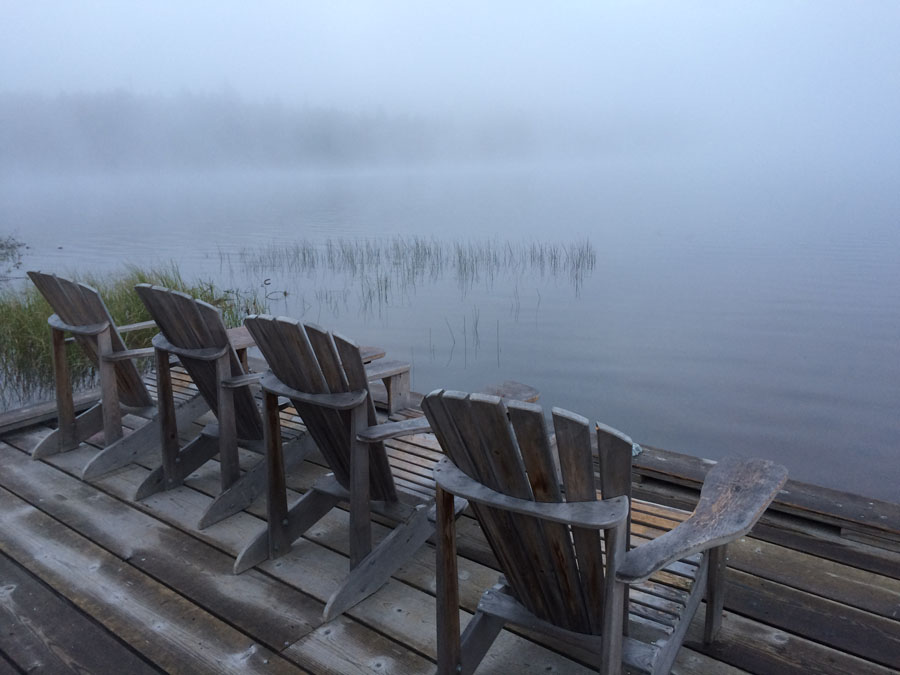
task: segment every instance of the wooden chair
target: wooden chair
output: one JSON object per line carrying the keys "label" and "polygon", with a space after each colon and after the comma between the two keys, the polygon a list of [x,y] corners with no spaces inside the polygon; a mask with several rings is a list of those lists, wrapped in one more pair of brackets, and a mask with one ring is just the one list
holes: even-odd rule
{"label": "wooden chair", "polygon": [[[155,417],[155,404],[134,363],[135,358],[152,355],[151,349],[127,350],[120,333],[153,327],[153,321],[117,327],[98,292],[88,285],[37,271],[29,271],[28,275],[55,313],[48,318],[51,332],[56,398],[58,413],[58,427],[37,446],[32,455],[35,460],[78,447],[80,443],[100,431],[104,431],[103,461],[97,461],[97,456],[85,467],[84,478],[89,479],[128,463],[137,455],[159,445],[158,427],[152,421],[125,436],[122,427],[122,410],[146,417]],[[99,371],[101,395],[101,401],[76,417],[73,399],[72,385],[66,358],[67,343],[74,339]],[[206,410],[206,404],[197,396],[180,405],[176,413],[181,420],[193,420]],[[74,338],[65,338],[69,332]]]}
{"label": "wooden chair", "polygon": [[[139,284],[135,289],[161,331],[153,339],[156,358],[159,402],[159,431],[162,449],[162,465],[148,475],[138,489],[135,498],[143,499],[159,491],[181,485],[185,478],[218,453],[220,462],[221,491],[200,519],[198,527],[202,529],[249,506],[264,489],[266,482],[265,462],[261,461],[242,475],[239,464],[238,445],[262,453],[263,423],[250,386],[258,380],[258,375],[248,374],[231,343],[219,310],[213,306],[183,293],[158,286]],[[206,426],[197,437],[180,449],[170,370],[170,355],[176,356],[192,379],[209,408],[216,416],[218,422]],[[291,443],[289,457],[291,463],[298,462],[315,446],[306,436]]]}
{"label": "wooden chair", "polygon": [[[244,321],[271,369],[262,379],[269,473],[267,528],[241,552],[234,565],[236,574],[260,562],[286,554],[294,541],[343,500],[350,502],[350,575],[325,605],[324,620],[329,620],[376,591],[434,532],[432,503],[410,506],[400,503],[382,440],[428,430],[424,417],[376,426],[375,412],[367,384],[368,378],[357,344],[316,327],[282,317],[250,316]],[[288,509],[277,412],[278,396],[285,396],[293,403],[333,473],[318,481],[292,508]],[[373,511],[401,523],[373,551],[370,515]]]}
{"label": "wooden chair", "polygon": [[[723,600],[726,543],[747,533],[786,481],[785,468],[764,460],[722,460],[709,472],[694,514],[671,531],[629,550],[631,462],[631,439],[608,427],[596,425],[602,500],[597,499],[588,419],[554,408],[555,445],[549,437],[540,406],[487,396],[440,390],[425,396],[422,407],[447,457],[436,465],[438,535],[437,568],[438,673],[472,673],[506,623],[546,634],[550,639],[594,653],[601,673],[621,673],[624,664],[637,672],[668,673],[705,590],[707,594],[705,640],[712,641],[719,626]],[[485,592],[473,617],[460,637],[453,495],[469,501],[504,574],[499,585]],[[667,569],[692,581],[690,592],[673,592],[664,602],[645,581],[659,570]],[[665,604],[665,612],[653,612],[653,605]],[[629,604],[628,588],[638,586],[634,592]]]}

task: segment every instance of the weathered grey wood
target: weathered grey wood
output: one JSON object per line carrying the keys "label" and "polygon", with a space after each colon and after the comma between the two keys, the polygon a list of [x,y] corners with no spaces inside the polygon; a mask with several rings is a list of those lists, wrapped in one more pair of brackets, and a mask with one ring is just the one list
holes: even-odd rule
{"label": "weathered grey wood", "polygon": [[710,472],[702,489],[700,500],[692,516],[677,527],[652,541],[628,552],[625,560],[618,572],[619,578],[627,582],[639,581],[647,578],[657,569],[673,561],[704,549],[724,544],[745,534],[749,531],[772,501],[787,478],[787,469],[768,460],[739,460],[726,457]]}
{"label": "weathered grey wood", "polygon": [[[657,557],[651,573],[683,574],[687,593],[655,595],[653,586],[642,585],[634,590],[633,601],[627,602],[624,579],[638,582],[618,572],[627,560],[627,538],[630,530],[629,505],[631,441],[621,433],[598,424],[597,429],[604,501],[597,501],[588,420],[560,409],[553,409],[557,460],[553,456],[539,407],[520,403],[505,404],[500,398],[437,390],[424,398],[422,407],[447,456],[435,467],[434,478],[441,490],[468,498],[509,583],[509,597],[486,594],[479,604],[479,614],[490,614],[531,629],[537,629],[596,653],[601,673],[619,672],[623,661],[654,675],[670,671],[707,586],[708,557],[677,561],[696,552],[689,545],[680,556]],[[720,474],[711,474],[698,513],[713,512],[722,526],[712,534],[713,546],[748,531],[764,508],[752,494],[758,481],[769,502],[785,479],[783,468],[762,461],[747,461],[750,470],[738,479],[727,461]],[[457,653],[450,617],[439,632],[449,656]],[[616,517],[594,522],[584,516],[587,511],[609,507]],[[467,635],[458,649],[464,654],[470,639],[478,658],[486,647],[475,635]],[[631,550],[649,549],[651,559],[660,540],[665,544],[671,533],[666,533]],[[722,610],[721,598],[713,591],[710,603],[713,616]],[[695,544],[687,519],[671,532],[688,531],[687,542]],[[555,514],[530,524],[522,514]],[[631,622],[632,637],[623,636],[627,618],[638,619]],[[563,525],[571,529],[555,533],[548,528]],[[444,667],[448,672],[459,664],[449,659]],[[572,593],[560,607],[557,596]],[[736,486],[740,480],[749,482],[745,490]],[[600,531],[604,531],[605,547],[601,546]],[[492,602],[505,609],[491,610]],[[572,554],[560,554],[572,545]],[[551,578],[569,581],[551,584]],[[549,563],[554,573],[544,571]],[[709,588],[722,584],[716,579]]]}
{"label": "weathered grey wood", "polygon": [[370,445],[359,441],[357,434],[367,427],[367,411],[363,400],[358,405],[350,411],[349,441],[350,459],[350,557],[351,569],[356,567],[372,550],[372,538],[370,518],[370,492],[369,457]]}
{"label": "weathered grey wood", "polygon": [[[594,482],[593,463],[590,451],[590,430],[588,419],[554,407],[552,413],[561,473],[567,502],[580,501],[595,501],[597,491]],[[607,604],[605,597],[605,574],[600,533],[594,528],[572,528],[572,534],[582,582],[581,586],[588,606],[589,630],[595,634],[603,633],[605,608]],[[607,539],[607,551],[611,548]],[[608,561],[608,567],[614,568]]]}
{"label": "weathered grey wood", "polygon": [[[507,410],[530,482],[535,500],[544,503],[558,503],[562,500],[558,462],[552,451],[541,407],[527,402],[507,401]],[[555,561],[556,580],[559,585],[559,592],[565,611],[556,619],[566,627],[589,627],[588,611],[584,595],[581,590],[575,553],[572,548],[569,527],[544,522],[542,526],[546,540],[545,545]],[[579,507],[590,506],[588,502],[578,503]],[[627,515],[628,508],[626,503],[625,510]]]}
{"label": "weathered grey wood", "polygon": [[[349,534],[351,574],[326,604],[325,619],[331,619],[374,592],[434,531],[428,519],[416,514],[380,543],[377,549],[372,549],[371,499],[396,504],[398,499],[383,443],[377,439],[371,442],[360,440],[360,434],[377,422],[368,387],[368,379],[359,348],[355,343],[313,326],[282,317],[252,316],[244,322],[272,370],[261,381],[267,406],[274,406],[278,395],[289,398],[303,419],[310,434],[334,473],[333,480],[345,489],[350,503],[350,529]],[[270,468],[268,486],[269,503],[268,536],[258,535],[239,555],[234,568],[239,571],[257,562],[264,552],[263,539],[267,539],[269,557],[284,555],[292,542],[322,517],[340,498],[315,486],[290,510],[286,509],[284,474],[275,414],[267,413],[266,442]],[[398,368],[390,364],[378,372],[391,373]]]}
{"label": "weathered grey wood", "polygon": [[0,554],[0,627],[0,653],[5,652],[18,669],[9,672],[97,673],[104,672],[157,673],[156,669],[138,657],[111,634],[94,623],[93,619],[74,608],[19,566],[4,555]]}
{"label": "weathered grey wood", "polygon": [[[247,378],[235,348],[244,349],[254,342],[247,330],[226,330],[219,311],[215,307],[184,294],[160,287],[140,284],[135,289],[162,332],[153,339],[160,360],[176,354],[210,408],[216,415],[218,423],[179,451],[175,432],[177,428],[169,415],[161,419],[164,442],[162,467],[148,477],[138,490],[139,498],[144,498],[159,489],[169,489],[181,484],[185,477],[215,454],[219,455],[222,498],[212,505],[212,509],[201,516],[200,523],[205,527],[244,508],[264,486],[261,470],[241,476],[237,456],[239,442],[263,441],[263,422],[249,387],[256,380]],[[160,381],[160,398],[171,399],[171,388],[164,375]],[[209,436],[216,432],[216,446],[210,446]]]}
{"label": "weathered grey wood", "polygon": [[511,380],[507,380],[500,383],[487,385],[479,389],[478,392],[483,394],[496,396],[513,400],[530,403],[534,403],[540,398],[540,392],[532,386]]}
{"label": "weathered grey wood", "polygon": [[395,571],[411,557],[434,534],[435,528],[429,517],[429,511],[425,505],[420,505],[411,518],[396,527],[369,553],[357,563],[353,564],[351,547],[351,575],[338,591],[330,597],[323,613],[323,620],[328,621],[346,611],[361,600],[372,594],[387,582]]}
{"label": "weathered grey wood", "polygon": [[361,405],[367,398],[369,393],[365,390],[345,391],[334,393],[324,393],[320,394],[303,392],[293,388],[283,385],[277,378],[270,374],[266,374],[260,379],[260,383],[266,390],[278,395],[289,398],[293,401],[300,402],[319,407],[340,411],[348,411]]}
{"label": "weathered grey wood", "polygon": [[[881,532],[884,537],[900,536],[900,502],[887,502],[841,491],[808,484],[789,479],[773,504],[771,510],[838,527],[859,527],[864,531]],[[698,490],[709,471],[715,466],[715,462],[688,455],[666,451],[644,445],[644,452],[635,459],[635,472],[640,475],[661,480],[668,484],[679,484]]]}
{"label": "weathered grey wood", "polygon": [[[51,328],[52,347],[58,415],[58,431],[59,437],[53,446],[49,441],[45,447],[49,448],[54,447],[59,451],[69,450],[77,444],[73,396],[70,376],[67,365],[67,353],[64,338],[64,332]],[[40,457],[41,453],[36,449],[32,456]]]}
{"label": "weathered grey wood", "polygon": [[68,451],[75,448],[83,441],[96,434],[103,429],[103,408],[101,403],[97,403],[74,418],[71,424],[65,421],[60,426],[45,437],[34,449],[32,459],[42,459],[63,451]]}
{"label": "weathered grey wood", "polygon": [[[87,463],[82,474],[83,480],[95,480],[109,472],[129,464],[139,456],[161,446],[161,424],[158,411],[146,423],[118,441],[104,448]],[[208,410],[206,402],[199,396],[194,396],[174,408],[175,428],[183,428]],[[168,366],[163,378],[169,377]]]}
{"label": "weathered grey wood", "polygon": [[[56,400],[33,403],[21,408],[0,412],[0,435],[59,418],[59,414]],[[73,394],[73,409],[75,413],[81,412],[95,404],[100,399],[100,392],[98,388]]]}
{"label": "weathered grey wood", "polygon": [[487,487],[466,475],[451,462],[449,458],[444,458],[434,466],[434,474],[436,483],[448,491],[469,501],[523,515],[539,518],[546,521],[593,529],[608,528],[626,521],[629,507],[628,500],[621,497],[603,501],[565,502],[540,502],[512,497]]}
{"label": "weathered grey wood", "polygon": [[720,628],[725,599],[725,578],[727,558],[727,544],[712,548],[708,552],[708,576],[706,598],[706,610],[704,634],[704,643],[709,644],[714,641]]}
{"label": "weathered grey wood", "polygon": [[[28,565],[30,571],[82,609],[91,612],[106,629],[113,632],[163,669],[213,673],[230,672],[288,672],[295,669],[276,654],[257,645],[252,640],[188,602],[172,591],[130,567],[122,565],[108,553],[73,533],[4,490],[0,489],[0,510],[3,514],[4,536],[0,542],[0,551],[17,561]],[[165,630],[147,630],[148,625],[165,626]],[[117,598],[119,602],[109,603],[111,597]]]}
{"label": "weathered grey wood", "polygon": [[[198,528],[203,529],[222,520],[227,517],[249,507],[266,490],[268,478],[268,461],[259,461],[236,481],[217,496],[206,510],[198,523]],[[304,434],[300,437],[291,439],[284,444],[283,459],[285,472],[291,471],[318,449],[309,434]]]}
{"label": "weathered grey wood", "polygon": [[453,675],[457,672],[456,667],[461,661],[459,612],[459,588],[455,525],[456,519],[453,510],[454,495],[438,487],[436,494],[436,516],[437,520],[436,543],[436,605],[438,674],[443,675]]}
{"label": "weathered grey wood", "polygon": [[[548,635],[567,644],[571,644],[596,653],[600,652],[603,636],[594,635],[566,630],[537,618],[510,594],[490,589],[482,595],[479,604],[479,611],[501,618],[506,622]],[[622,662],[640,672],[651,672],[656,651],[651,646],[630,638],[624,638],[622,649]],[[604,672],[615,672],[613,669]]]}
{"label": "weathered grey wood", "polygon": [[[0,479],[5,487],[31,503],[39,503],[49,515],[152,577],[159,579],[182,595],[228,621],[273,650],[280,651],[285,643],[298,639],[318,623],[322,606],[301,593],[262,574],[255,573],[234,577],[230,573],[233,560],[229,555],[134,508],[130,505],[44,463],[28,463],[22,454],[0,442],[0,450],[4,471]],[[136,467],[131,467],[103,485],[107,490]],[[51,500],[43,499],[49,490],[56,496]]]}
{"label": "weathered grey wood", "polygon": [[438,672],[457,673],[461,675],[467,675],[473,673],[482,663],[488,651],[494,643],[506,622],[504,618],[485,613],[478,610],[467,625],[461,637],[456,637],[466,648],[458,660],[458,669],[443,671]]}
{"label": "weathered grey wood", "polygon": [[[608,426],[597,422],[595,428],[600,469],[600,489],[604,498],[624,496],[630,500],[632,496],[632,482],[631,478],[633,442],[631,438]],[[627,585],[624,590],[624,597],[623,604],[626,615],[623,622],[627,632],[628,626],[627,616],[630,589]],[[631,525],[629,520],[625,546],[625,550],[629,550],[632,544],[631,539]]]}
{"label": "weathered grey wood", "polygon": [[366,369],[367,380],[381,380],[385,387],[387,398],[387,409],[390,414],[402,408],[410,407],[410,372],[411,366],[405,362],[394,360],[387,361],[381,360],[376,363],[368,365]]}
{"label": "weathered grey wood", "polygon": [[425,417],[417,417],[394,422],[390,422],[373,426],[369,426],[358,434],[358,439],[366,443],[372,443],[409,435],[430,432],[430,425]]}
{"label": "weathered grey wood", "polygon": [[340,499],[330,494],[316,490],[310,490],[287,512],[284,518],[273,526],[270,522],[267,528],[260,533],[238,553],[233,570],[237,575],[269,558],[275,559],[288,553],[293,541],[304,533],[337,505]]}
{"label": "weathered grey wood", "polygon": [[[59,318],[64,322],[74,327],[104,324],[110,324],[110,343],[112,351],[121,351],[125,349],[124,343],[97,291],[89,286],[71,281],[57,276],[29,270],[28,275]],[[131,361],[125,361],[116,364],[115,370],[119,397],[123,404],[133,407],[147,407],[153,403],[142,381],[139,373]],[[85,353],[95,365],[99,365],[97,342],[88,336],[76,335],[76,339]]]}

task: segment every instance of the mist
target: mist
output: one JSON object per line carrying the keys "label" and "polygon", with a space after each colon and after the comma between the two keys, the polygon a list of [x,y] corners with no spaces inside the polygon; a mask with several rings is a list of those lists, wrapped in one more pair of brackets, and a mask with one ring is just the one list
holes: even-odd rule
{"label": "mist", "polygon": [[444,6],[409,2],[365,3],[223,2],[211,7],[203,3],[32,2],[6,3],[0,13],[5,32],[0,45],[0,148],[3,171],[40,167],[254,166],[590,157],[635,154],[684,158],[686,171],[725,167],[798,173],[813,171],[896,180],[900,178],[900,6],[892,2],[799,2],[711,5],[707,3],[572,3],[559,8],[539,3],[456,3]]}

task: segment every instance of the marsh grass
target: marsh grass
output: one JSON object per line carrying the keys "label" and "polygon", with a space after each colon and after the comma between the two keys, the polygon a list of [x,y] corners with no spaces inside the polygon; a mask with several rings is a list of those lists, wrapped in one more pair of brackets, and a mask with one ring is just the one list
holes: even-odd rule
{"label": "marsh grass", "polygon": [[0,281],[4,281],[9,278],[9,274],[14,270],[20,269],[22,265],[22,251],[26,245],[11,235],[0,236]]}
{"label": "marsh grass", "polygon": [[519,242],[495,240],[447,241],[415,236],[399,236],[381,240],[349,239],[329,239],[320,244],[305,240],[246,249],[234,254],[219,251],[220,265],[233,270],[238,266],[245,274],[259,276],[281,273],[311,277],[319,273],[331,276],[346,275],[360,284],[360,309],[367,314],[376,314],[395,297],[414,292],[418,286],[451,276],[456,282],[463,296],[479,283],[491,287],[498,275],[538,275],[543,278],[567,278],[579,295],[585,279],[594,269],[597,257],[594,247],[588,239],[566,243],[544,242]]}
{"label": "marsh grass", "polygon": [[[0,313],[3,317],[0,327],[0,402],[5,410],[12,403],[22,403],[50,395],[53,384],[53,368],[47,319],[53,312],[36,288],[30,282],[22,290],[0,289]],[[225,322],[229,327],[239,325],[246,314],[267,312],[266,302],[252,292],[219,288],[211,281],[186,282],[175,265],[155,269],[127,268],[124,272],[107,276],[81,275],[76,279],[97,289],[118,326],[149,320],[149,314],[133,288],[140,283],[151,283],[179,290],[221,308]],[[68,349],[69,367],[75,387],[87,387],[95,383],[94,367],[79,348]],[[129,348],[149,347],[155,329],[123,333],[123,339]]]}

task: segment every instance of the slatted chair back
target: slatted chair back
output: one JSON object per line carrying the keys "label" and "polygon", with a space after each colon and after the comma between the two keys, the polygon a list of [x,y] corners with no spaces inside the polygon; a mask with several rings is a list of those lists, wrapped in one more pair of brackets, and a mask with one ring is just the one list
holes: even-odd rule
{"label": "slatted chair back", "polygon": [[[246,317],[244,324],[250,332],[274,375],[286,386],[307,394],[330,394],[364,390],[368,391],[367,377],[358,345],[350,340],[324,330],[312,324],[303,324],[294,319],[264,315]],[[339,483],[349,491],[350,487],[351,412],[328,409],[293,399],[294,405]],[[396,502],[397,497],[393,479],[383,443],[370,443],[370,499]],[[367,400],[369,425],[375,425],[377,421],[371,395]]]}
{"label": "slatted chair back", "polygon": [[[68,325],[83,327],[108,323],[110,327],[110,336],[113,352],[124,351],[126,347],[117,328],[97,290],[90,286],[53,275],[29,270],[28,275],[61,321]],[[141,375],[132,360],[122,360],[115,363],[116,382],[120,402],[130,407],[146,407],[153,406],[154,402],[142,380]],[[97,341],[88,336],[75,334],[75,338],[86,355],[95,366],[99,366]]]}
{"label": "slatted chair back", "polygon": [[[427,396],[421,405],[448,458],[472,479],[493,490],[518,499],[540,502],[596,501],[590,430],[587,419],[554,407],[552,414],[556,436],[554,444],[547,431],[541,406],[483,395],[438,390]],[[574,527],[475,503],[471,504],[516,598],[535,616],[562,628],[592,635],[602,634],[608,577],[620,562],[617,557],[624,547],[606,546],[610,554],[604,562],[602,534],[596,530]],[[604,445],[609,476],[605,485],[611,497],[628,493],[619,478],[623,462],[630,462],[631,445],[617,436]]]}
{"label": "slatted chair back", "polygon": [[[191,350],[229,350],[232,376],[244,375],[243,368],[235,351],[231,344],[220,312],[216,307],[178,291],[148,284],[138,284],[135,289],[156,323],[163,337],[175,347]],[[246,386],[234,390],[234,409],[238,438],[257,440],[262,439],[263,431],[262,420],[251,391]],[[215,360],[203,360],[179,355],[179,359],[210,408],[214,413],[219,410],[218,399],[217,368]]]}

